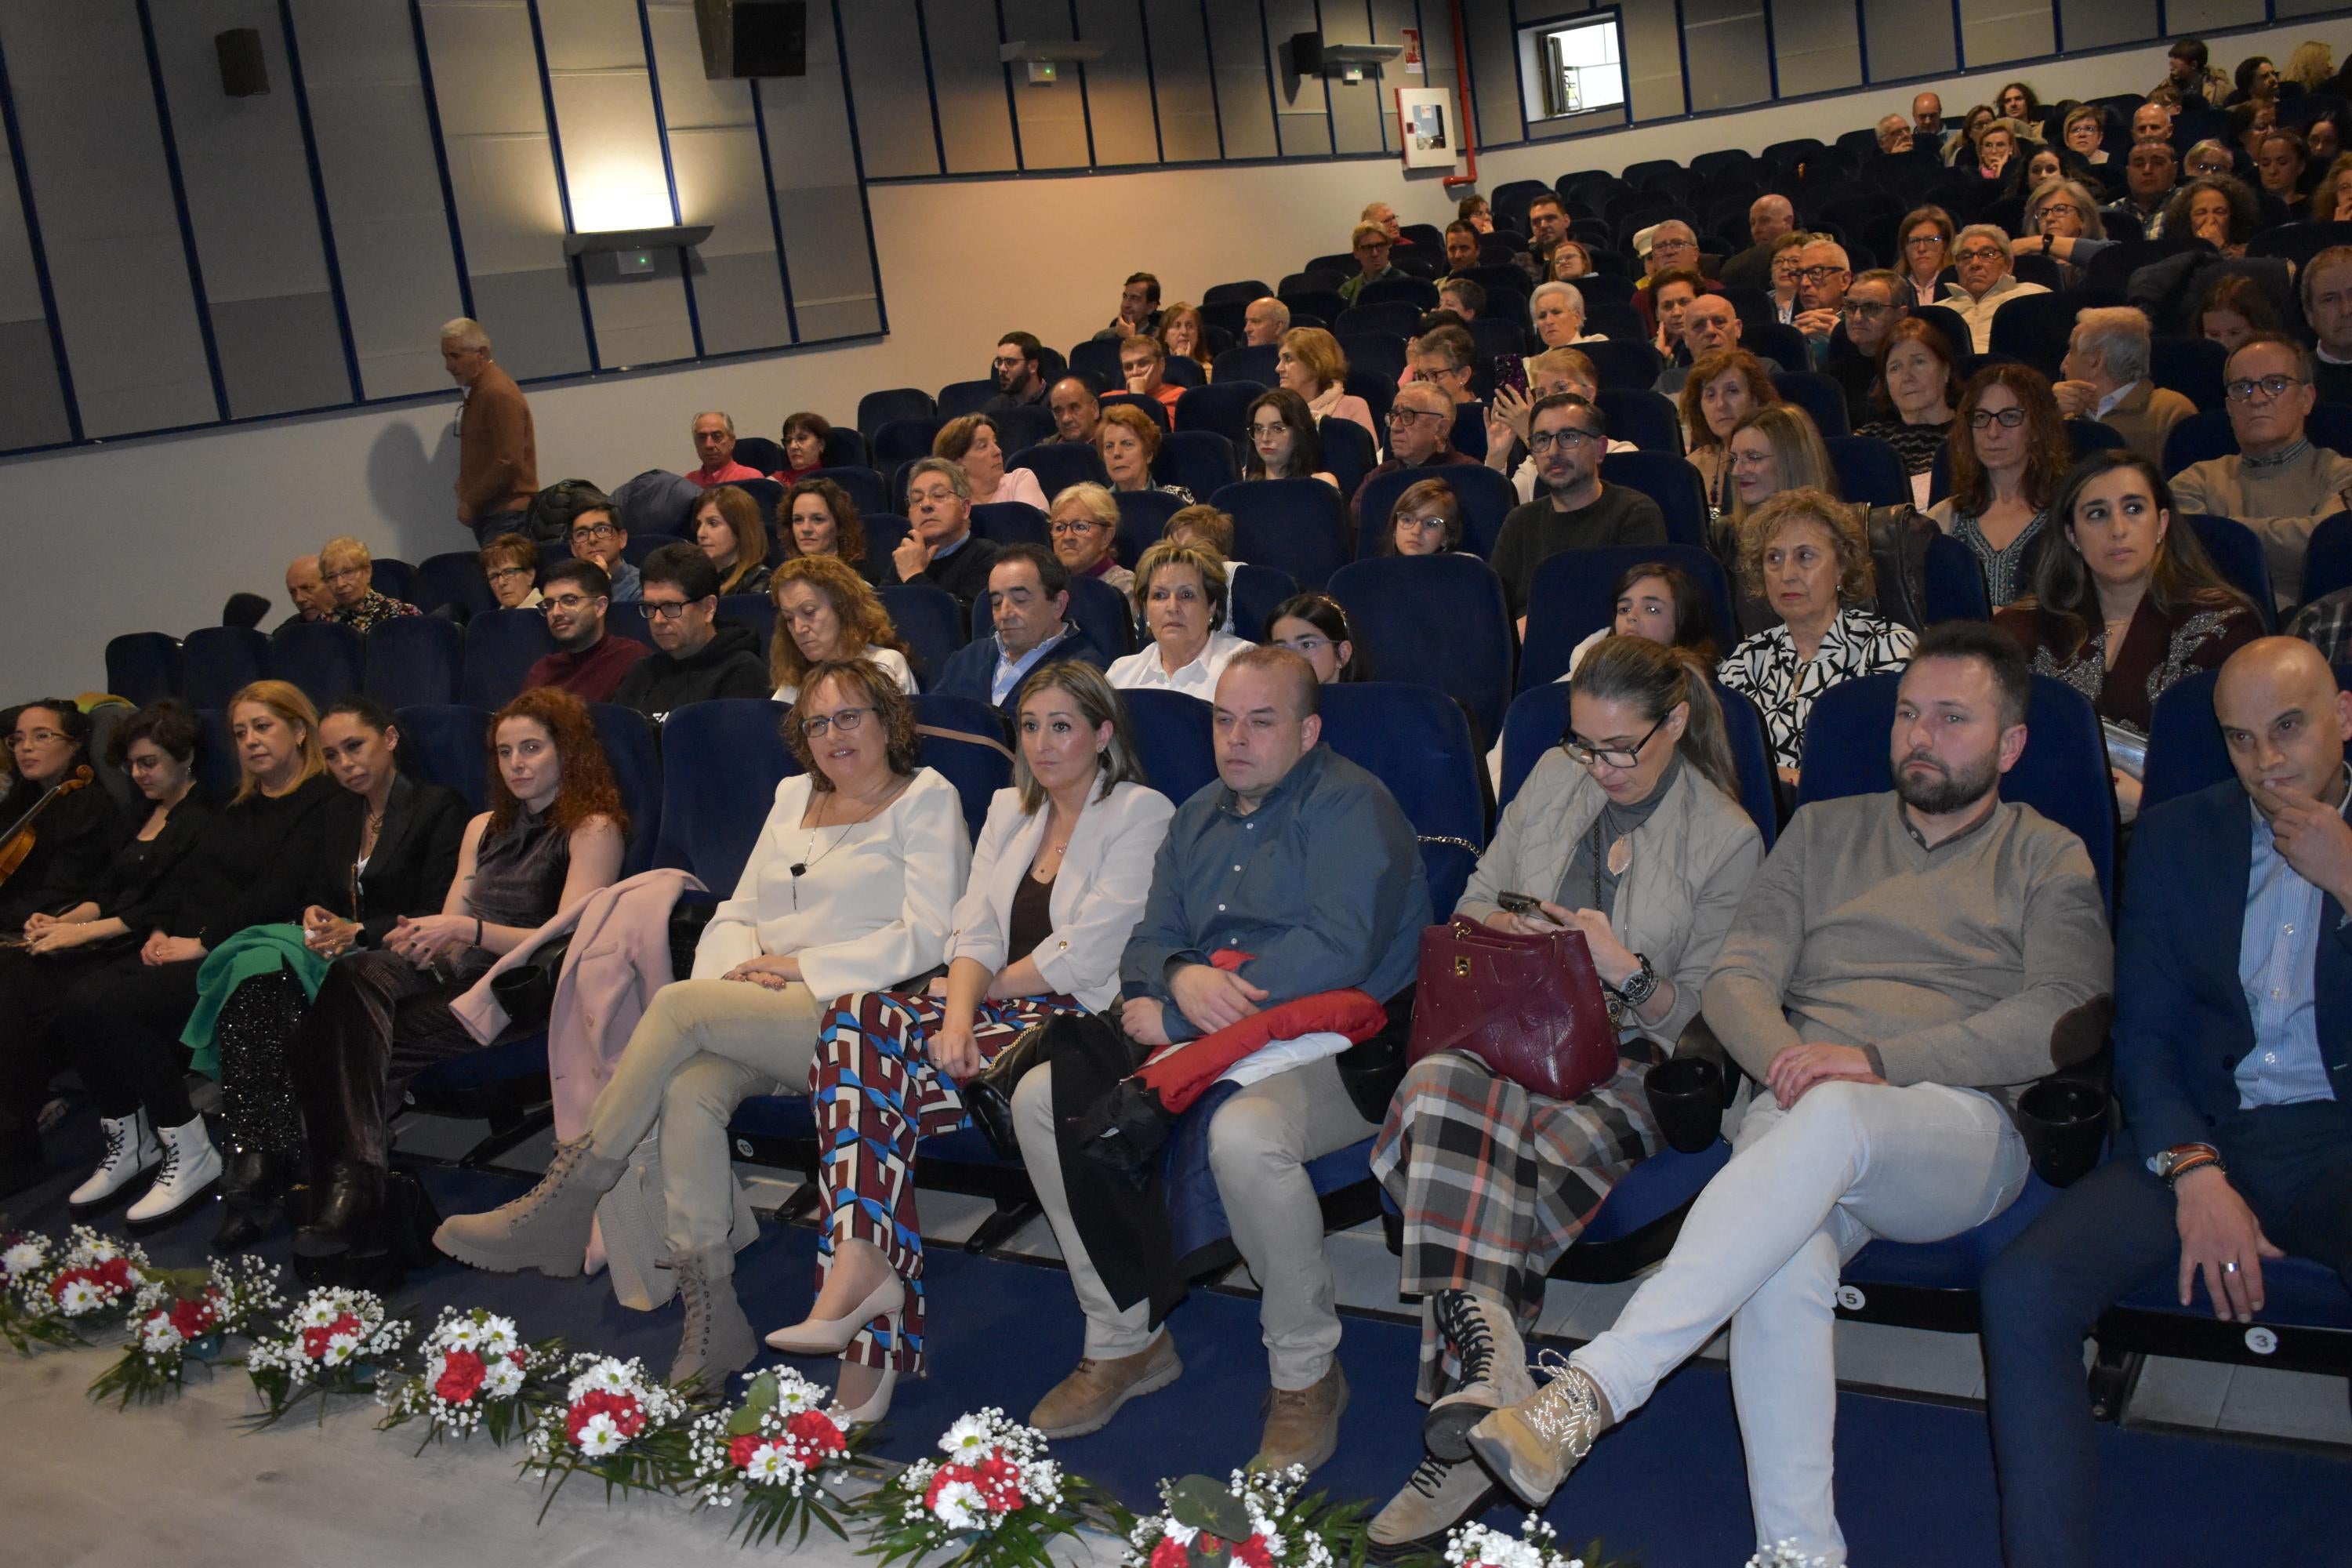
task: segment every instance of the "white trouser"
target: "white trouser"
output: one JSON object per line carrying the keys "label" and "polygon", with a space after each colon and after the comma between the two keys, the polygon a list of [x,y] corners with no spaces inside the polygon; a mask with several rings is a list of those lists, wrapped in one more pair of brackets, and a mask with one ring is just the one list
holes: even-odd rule
{"label": "white trouser", "polygon": [[1762,1094],[1742,1120],[1733,1158],[1696,1199],[1665,1262],[1631,1298],[1613,1327],[1570,1357],[1600,1387],[1619,1420],[1643,1404],[1660,1381],[1730,1321],[1730,1372],[1745,1449],[1759,1548],[1793,1538],[1804,1555],[1840,1568],[1846,1555],[1832,1498],[1835,1409],[1834,1295],[1842,1265],[1874,1237],[1917,1244],[1948,1238],[2000,1215],[2021,1191],[2029,1167],[2022,1142],[2000,1103],[1979,1091],[1927,1084],[1895,1088],[1834,1080],[1818,1084],[1786,1112]]}

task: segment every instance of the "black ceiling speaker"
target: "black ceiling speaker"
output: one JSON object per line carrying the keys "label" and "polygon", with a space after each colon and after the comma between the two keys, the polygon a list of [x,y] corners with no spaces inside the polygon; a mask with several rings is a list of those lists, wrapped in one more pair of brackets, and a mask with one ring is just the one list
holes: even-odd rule
{"label": "black ceiling speaker", "polygon": [[224,31],[215,36],[216,53],[224,93],[232,97],[264,95],[270,91],[259,31],[252,27]]}
{"label": "black ceiling speaker", "polygon": [[804,0],[696,0],[696,14],[707,77],[713,79],[772,77],[797,77],[806,75],[807,6]]}
{"label": "black ceiling speaker", "polygon": [[1307,77],[1321,75],[1324,64],[1324,49],[1322,35],[1318,32],[1301,32],[1292,36],[1287,46],[1292,69],[1297,76]]}

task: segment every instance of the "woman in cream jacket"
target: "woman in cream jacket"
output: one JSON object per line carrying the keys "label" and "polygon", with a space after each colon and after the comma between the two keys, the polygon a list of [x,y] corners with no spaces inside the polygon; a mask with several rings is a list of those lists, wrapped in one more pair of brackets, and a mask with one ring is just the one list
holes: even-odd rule
{"label": "woman in cream jacket", "polygon": [[810,1079],[821,1159],[818,1293],[807,1321],[769,1336],[768,1344],[789,1354],[840,1356],[845,1363],[838,1398],[868,1419],[886,1409],[898,1376],[924,1366],[923,1260],[912,1175],[918,1140],[963,1126],[968,1117],[957,1089],[1026,1029],[1057,1014],[1099,1011],[1117,1000],[1119,960],[1150,891],[1154,861],[1173,811],[1171,802],[1143,784],[1129,721],[1118,696],[1095,668],[1075,660],[1050,664],[1030,676],[1021,690],[1015,787],[997,793],[982,833],[967,889],[954,910],[947,976],[922,992],[874,991],[844,997],[833,1006]]}

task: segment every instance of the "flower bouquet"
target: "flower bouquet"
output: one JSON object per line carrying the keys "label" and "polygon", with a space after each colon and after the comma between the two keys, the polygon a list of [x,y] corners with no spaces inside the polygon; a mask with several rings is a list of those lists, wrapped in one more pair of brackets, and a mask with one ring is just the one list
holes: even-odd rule
{"label": "flower bouquet", "polygon": [[1769,1552],[1759,1549],[1743,1568],[1823,1568],[1826,1560],[1820,1555],[1805,1555],[1797,1542],[1792,1538],[1775,1542]]}
{"label": "flower bouquet", "polygon": [[385,1411],[378,1429],[388,1429],[422,1417],[428,1426],[417,1452],[443,1435],[466,1436],[479,1429],[499,1445],[529,1424],[536,1408],[552,1403],[553,1394],[544,1386],[562,1355],[559,1339],[529,1345],[521,1341],[513,1320],[483,1310],[445,1307],[436,1326],[420,1346],[425,1357],[422,1372],[398,1381],[378,1379],[377,1395]]}
{"label": "flower bouquet", "polygon": [[1475,1522],[1459,1527],[1449,1535],[1443,1560],[1453,1568],[1612,1568],[1603,1557],[1601,1542],[1595,1539],[1580,1557],[1559,1548],[1555,1530],[1532,1513],[1524,1520],[1517,1538]]}
{"label": "flower bouquet", "polygon": [[604,1481],[608,1501],[614,1490],[675,1489],[690,1467],[685,1422],[689,1406],[682,1394],[648,1373],[637,1359],[622,1360],[583,1352],[573,1356],[562,1370],[570,1374],[560,1400],[552,1400],[534,1418],[529,1431],[523,1468],[552,1480],[541,1510],[541,1519],[564,1483],[575,1473],[592,1474]]}
{"label": "flower bouquet", "polygon": [[740,1407],[708,1414],[695,1423],[690,1435],[692,1472],[683,1485],[698,1507],[740,1508],[736,1525],[747,1545],[760,1544],[793,1531],[794,1543],[804,1541],[812,1520],[846,1539],[834,1509],[841,1501],[826,1484],[831,1478],[867,1467],[864,1429],[854,1433],[827,1391],[791,1371],[760,1373]]}
{"label": "flower bouquet", "polygon": [[91,1383],[89,1393],[93,1400],[115,1397],[123,1407],[134,1400],[158,1400],[179,1391],[190,1362],[208,1365],[218,1358],[226,1335],[251,1332],[253,1325],[283,1307],[277,1268],[259,1258],[215,1260],[208,1269],[148,1270],[134,1295],[127,1323],[131,1342],[119,1360]]}
{"label": "flower bouquet", "polygon": [[939,1552],[951,1553],[939,1568],[1048,1568],[1050,1545],[1056,1537],[1072,1536],[1089,1519],[1116,1522],[1115,1508],[1088,1483],[1066,1474],[1049,1456],[1043,1434],[1013,1422],[993,1407],[959,1418],[937,1443],[944,1458],[918,1460],[846,1510],[873,1525],[873,1537],[864,1552],[879,1559],[883,1568],[902,1559],[917,1563]]}
{"label": "flower bouquet", "polygon": [[401,1351],[411,1331],[405,1321],[389,1320],[383,1300],[371,1292],[339,1287],[314,1289],[281,1323],[279,1336],[257,1338],[245,1364],[265,1409],[247,1420],[255,1429],[272,1424],[312,1393],[321,1396],[320,1420],[324,1417],[324,1395],[336,1393],[358,1393],[373,1387],[385,1363]]}
{"label": "flower bouquet", "polygon": [[146,1277],[150,1263],[143,1249],[77,1225],[61,1246],[36,1234],[12,1236],[0,1254],[0,1270],[5,1270],[7,1289],[0,1294],[0,1335],[21,1354],[31,1354],[36,1345],[71,1347],[89,1344],[84,1326],[114,1310],[127,1306]]}
{"label": "flower bouquet", "polygon": [[[1129,1524],[1124,1568],[1325,1568],[1362,1563],[1367,1538],[1361,1503],[1329,1504],[1321,1492],[1301,1499],[1308,1472],[1294,1466],[1282,1471],[1234,1471],[1224,1487],[1206,1476],[1194,1475],[1161,1484],[1162,1511]],[[1507,1568],[1559,1568],[1554,1564],[1511,1564]]]}

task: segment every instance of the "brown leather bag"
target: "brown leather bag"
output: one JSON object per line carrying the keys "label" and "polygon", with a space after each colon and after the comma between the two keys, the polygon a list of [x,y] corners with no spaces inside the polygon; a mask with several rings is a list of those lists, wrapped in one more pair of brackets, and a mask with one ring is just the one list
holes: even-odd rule
{"label": "brown leather bag", "polygon": [[1419,947],[1417,992],[1408,1062],[1444,1050],[1466,1051],[1497,1074],[1537,1094],[1559,1100],[1575,1100],[1611,1079],[1619,1068],[1618,1036],[1582,931],[1562,931],[1538,935],[1504,933],[1465,918],[1423,930]]}

